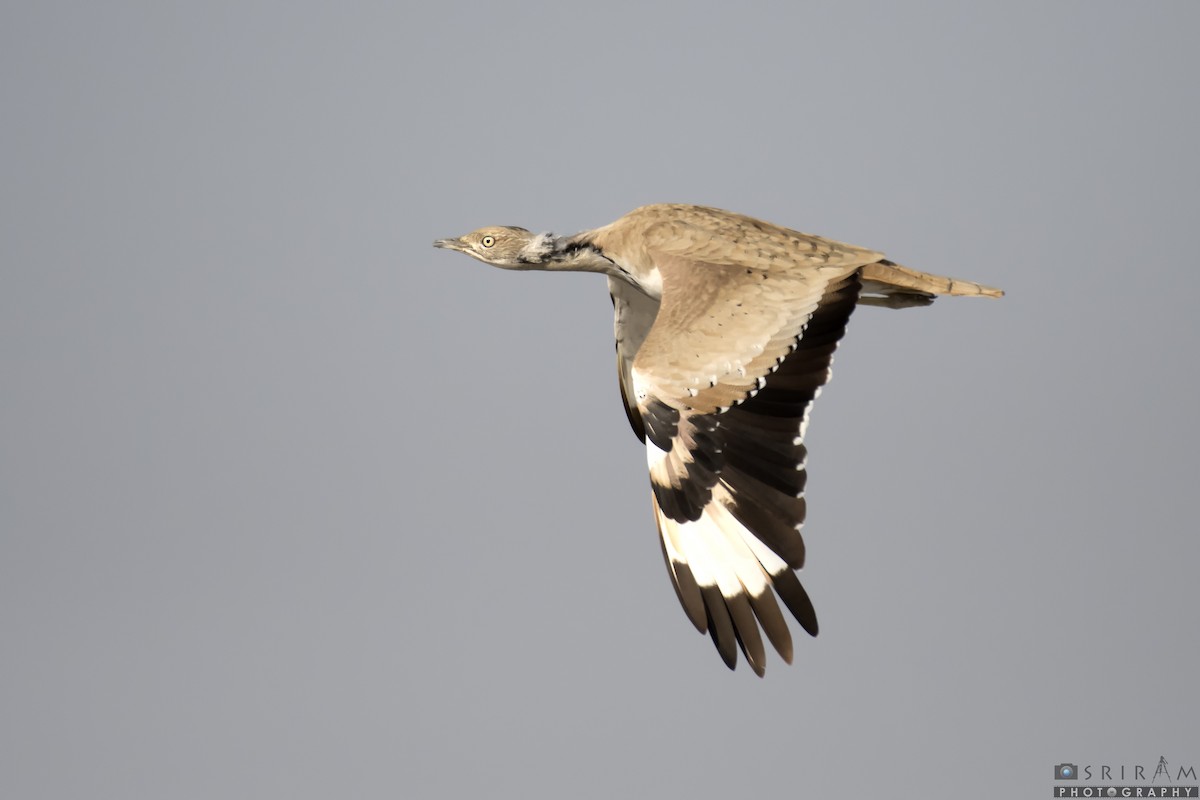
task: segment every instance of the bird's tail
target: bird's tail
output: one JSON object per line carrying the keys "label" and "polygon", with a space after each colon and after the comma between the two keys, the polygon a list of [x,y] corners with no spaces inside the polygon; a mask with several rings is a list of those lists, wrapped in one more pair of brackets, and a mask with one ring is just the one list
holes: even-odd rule
{"label": "bird's tail", "polygon": [[861,275],[863,287],[860,303],[898,308],[931,304],[935,295],[1001,297],[1005,294],[999,289],[968,281],[935,275],[910,269],[886,260],[862,267]]}

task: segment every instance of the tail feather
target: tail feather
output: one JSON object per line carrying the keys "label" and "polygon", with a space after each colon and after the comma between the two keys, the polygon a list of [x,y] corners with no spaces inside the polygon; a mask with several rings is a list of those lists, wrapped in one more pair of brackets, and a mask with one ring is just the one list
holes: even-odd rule
{"label": "tail feather", "polygon": [[886,260],[862,267],[863,297],[861,302],[894,307],[929,304],[935,295],[1001,297],[1005,294],[999,289],[968,281],[935,275],[910,269]]}

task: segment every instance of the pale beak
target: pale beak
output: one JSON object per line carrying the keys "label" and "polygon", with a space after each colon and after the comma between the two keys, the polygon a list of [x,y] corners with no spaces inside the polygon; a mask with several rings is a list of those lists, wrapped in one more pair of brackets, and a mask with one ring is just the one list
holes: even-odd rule
{"label": "pale beak", "polygon": [[460,238],[446,238],[435,240],[432,244],[436,248],[455,250],[461,251],[463,249],[464,245]]}

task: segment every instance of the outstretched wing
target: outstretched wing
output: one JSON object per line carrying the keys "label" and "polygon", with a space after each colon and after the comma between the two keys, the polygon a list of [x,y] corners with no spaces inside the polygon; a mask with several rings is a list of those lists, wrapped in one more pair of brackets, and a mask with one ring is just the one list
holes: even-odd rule
{"label": "outstretched wing", "polygon": [[794,571],[803,565],[805,552],[800,530],[805,514],[806,453],[803,438],[811,405],[829,376],[833,353],[857,301],[860,286],[856,268],[761,271],[751,267],[704,263],[673,255],[654,256],[663,280],[663,299],[656,319],[630,369],[634,400],[644,429],[655,510],[665,560],[682,607],[698,630],[709,633],[727,666],[735,667],[739,646],[756,674],[764,674],[765,653],[759,625],[785,661],[792,661],[792,640],[775,594],[810,634],[817,635],[816,613]]}

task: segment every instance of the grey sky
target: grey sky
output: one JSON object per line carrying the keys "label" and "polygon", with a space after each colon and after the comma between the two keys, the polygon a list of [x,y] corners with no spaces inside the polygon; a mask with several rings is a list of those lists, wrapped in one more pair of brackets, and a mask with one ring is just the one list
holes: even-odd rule
{"label": "grey sky", "polygon": [[[536,4],[6,4],[0,27],[0,796],[18,798],[630,797],[861,796],[885,791],[926,797],[1049,796],[1053,764],[1200,764],[1195,525],[1197,350],[1193,232],[1200,216],[1198,4],[1191,2],[1037,4]],[[658,552],[642,452],[619,407],[607,293],[597,276],[504,273],[430,248],[430,240],[492,223],[572,233],[658,200],[713,204],[878,250],[912,267],[1004,287],[1002,302],[943,299],[927,310],[858,310],[810,426],[809,561],[802,575],[823,623],[819,639],[797,641],[796,664],[730,674],[678,608]]]}

